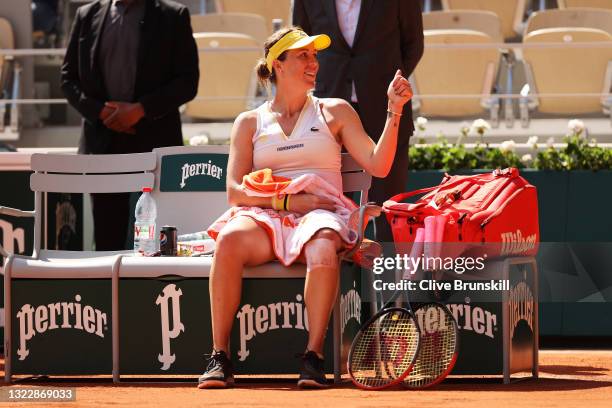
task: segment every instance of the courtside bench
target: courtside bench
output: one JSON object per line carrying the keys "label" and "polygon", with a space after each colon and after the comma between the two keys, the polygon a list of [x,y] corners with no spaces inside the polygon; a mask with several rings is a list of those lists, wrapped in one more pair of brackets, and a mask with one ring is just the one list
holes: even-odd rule
{"label": "courtside bench", "polygon": [[[210,312],[208,285],[211,257],[186,258],[134,257],[131,252],[81,252],[41,250],[40,236],[35,236],[33,257],[9,255],[5,267],[5,308],[7,317],[5,342],[6,358],[6,380],[10,381],[13,374],[112,374],[114,381],[120,381],[121,374],[200,374],[204,368],[203,354],[211,351]],[[226,209],[225,178],[227,147],[178,147],[159,149],[152,153],[109,156],[33,155],[31,187],[35,192],[35,211],[30,215],[35,216],[36,231],[42,230],[41,201],[44,193],[58,191],[79,193],[139,191],[142,186],[153,185],[158,209],[158,225],[170,224],[176,226],[180,234],[203,230]],[[245,270],[242,303],[239,308],[231,337],[231,354],[238,372],[251,374],[296,373],[299,363],[293,355],[304,350],[307,337],[307,322],[303,299],[304,266],[296,265],[286,268],[275,262]],[[351,341],[361,322],[360,270],[351,263],[342,263],[341,292],[337,299],[326,345],[328,370],[339,380]],[[343,160],[343,180],[346,191],[367,191],[372,179],[347,156]]]}

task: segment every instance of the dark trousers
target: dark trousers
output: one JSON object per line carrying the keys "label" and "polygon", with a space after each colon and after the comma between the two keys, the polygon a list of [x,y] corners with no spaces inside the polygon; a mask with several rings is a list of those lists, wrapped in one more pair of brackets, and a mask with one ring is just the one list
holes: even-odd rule
{"label": "dark trousers", "polygon": [[[409,165],[408,160],[409,137],[401,138],[398,135],[398,144],[395,157],[389,174],[384,178],[373,178],[371,187],[369,191],[368,201],[381,205],[393,196],[406,191],[406,187],[408,179],[408,169]],[[383,213],[382,215],[374,219],[376,232],[374,237],[377,242],[384,243],[393,243],[393,236],[389,225]],[[366,129],[369,135],[373,140],[377,141],[381,134],[372,134],[374,131]],[[358,114],[360,114],[359,105],[351,102],[351,104]],[[404,130],[400,124],[400,132]]]}
{"label": "dark trousers", "polygon": [[130,216],[130,193],[98,193],[91,194],[94,225],[94,229],[95,247],[97,251],[121,250],[126,249],[125,247],[128,231],[128,227]]}

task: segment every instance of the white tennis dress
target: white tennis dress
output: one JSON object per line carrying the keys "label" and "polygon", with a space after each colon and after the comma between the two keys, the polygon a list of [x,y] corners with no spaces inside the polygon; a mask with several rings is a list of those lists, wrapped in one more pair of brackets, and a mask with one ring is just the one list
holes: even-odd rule
{"label": "white tennis dress", "polygon": [[256,109],[258,126],[253,138],[253,170],[259,170],[265,168],[270,168],[274,175],[287,177],[292,179],[307,173],[318,175],[342,193],[341,162],[341,147],[332,134],[322,114],[319,99],[313,96],[309,96],[290,135],[285,134],[270,108],[271,102],[267,101]]}
{"label": "white tennis dress", "polygon": [[[270,108],[270,102],[266,102],[256,109],[257,115],[257,129],[253,137],[253,171],[270,168],[274,176],[281,176],[292,179],[291,184],[278,193],[294,194],[302,192],[324,196],[332,199],[336,205],[336,212],[318,209],[303,215],[289,211],[277,211],[269,208],[249,207],[234,207],[228,210],[208,228],[208,233],[215,239],[227,223],[239,216],[247,216],[255,220],[268,234],[277,258],[285,265],[293,263],[301,253],[304,244],[308,242],[317,231],[324,228],[329,228],[338,232],[343,241],[349,245],[355,242],[357,235],[355,230],[357,206],[343,195],[341,172],[341,147],[332,134],[321,112],[320,101],[313,96],[309,96],[291,134],[286,136]],[[245,188],[245,193],[249,195],[262,195]]]}

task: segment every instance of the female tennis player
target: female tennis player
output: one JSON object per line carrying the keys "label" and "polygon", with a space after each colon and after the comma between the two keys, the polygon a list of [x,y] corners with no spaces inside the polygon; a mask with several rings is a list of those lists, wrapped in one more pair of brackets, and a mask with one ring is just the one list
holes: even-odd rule
{"label": "female tennis player", "polygon": [[[398,128],[404,104],[413,96],[410,85],[398,69],[388,88],[388,112],[385,127],[377,144],[366,133],[357,114],[348,102],[340,99],[319,99],[311,95],[318,69],[317,52],[329,47],[331,39],[326,35],[309,36],[296,26],[277,31],[265,43],[265,58],[258,63],[256,71],[260,81],[276,84],[275,97],[253,110],[242,113],[236,118],[232,131],[227,176],[228,201],[233,207],[210,227],[209,232],[217,241],[209,282],[212,321],[213,349],[205,372],[199,379],[199,388],[217,388],[230,386],[234,382],[229,354],[228,341],[241,296],[242,267],[258,265],[277,259],[285,265],[298,261],[307,265],[304,293],[309,329],[307,347],[303,355],[298,387],[327,387],[323,361],[324,339],[334,301],[338,291],[339,262],[337,253],[355,243],[356,231],[350,231],[346,214],[354,204],[343,205],[341,170],[341,152],[343,145],[358,164],[375,177],[384,177],[389,173],[396,150]],[[244,187],[244,179],[254,171],[270,168],[273,175],[295,180],[307,174],[319,190],[328,194],[306,193],[265,196],[248,194]]]}

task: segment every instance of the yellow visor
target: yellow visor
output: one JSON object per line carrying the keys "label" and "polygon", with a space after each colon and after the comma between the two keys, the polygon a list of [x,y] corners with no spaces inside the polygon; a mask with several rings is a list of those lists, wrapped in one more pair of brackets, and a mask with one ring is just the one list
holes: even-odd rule
{"label": "yellow visor", "polygon": [[271,47],[266,58],[267,69],[272,72],[272,62],[279,57],[284,51],[292,49],[299,49],[313,43],[316,50],[321,50],[326,48],[331,44],[331,40],[328,35],[324,34],[309,36],[304,32],[300,30],[295,30],[287,33]]}

